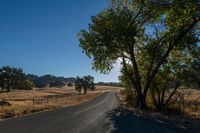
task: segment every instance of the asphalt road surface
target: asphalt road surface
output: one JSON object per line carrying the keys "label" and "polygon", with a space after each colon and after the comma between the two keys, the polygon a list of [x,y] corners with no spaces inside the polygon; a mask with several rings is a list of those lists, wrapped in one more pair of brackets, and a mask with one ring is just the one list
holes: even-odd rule
{"label": "asphalt road surface", "polygon": [[162,124],[155,122],[136,117],[132,113],[125,110],[118,106],[118,100],[114,92],[109,92],[103,94],[97,98],[89,102],[73,106],[63,108],[30,115],[18,118],[12,119],[4,120],[0,122],[0,133],[148,133],[182,133],[183,131],[179,129],[172,129]]}

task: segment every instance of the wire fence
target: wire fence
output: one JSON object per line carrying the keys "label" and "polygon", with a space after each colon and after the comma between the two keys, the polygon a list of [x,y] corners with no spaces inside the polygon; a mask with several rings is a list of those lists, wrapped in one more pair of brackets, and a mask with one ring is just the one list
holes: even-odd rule
{"label": "wire fence", "polygon": [[0,99],[0,106],[2,109],[6,106],[9,106],[17,102],[19,103],[19,102],[23,103],[22,102],[33,106],[40,105],[45,105],[58,104],[62,104],[62,103],[67,101],[69,102],[73,100],[78,98],[81,95],[77,95],[78,94],[74,95],[57,95],[42,97],[37,97],[26,99],[28,98],[24,99],[10,99],[12,98],[6,99]]}

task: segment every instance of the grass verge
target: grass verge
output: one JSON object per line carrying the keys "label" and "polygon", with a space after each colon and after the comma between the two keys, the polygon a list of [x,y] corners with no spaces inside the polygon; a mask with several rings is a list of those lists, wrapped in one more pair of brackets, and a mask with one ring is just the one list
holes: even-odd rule
{"label": "grass verge", "polygon": [[78,104],[89,101],[97,97],[103,93],[101,92],[98,92],[94,93],[89,93],[84,95],[82,94],[77,95],[70,98],[68,97],[57,98],[56,101],[54,100],[48,102],[48,104],[33,105],[31,104],[13,104],[10,106],[6,106],[0,109],[0,118],[2,119],[16,117],[22,116],[26,114],[31,114],[31,113],[43,111],[53,109],[62,107],[67,106]]}

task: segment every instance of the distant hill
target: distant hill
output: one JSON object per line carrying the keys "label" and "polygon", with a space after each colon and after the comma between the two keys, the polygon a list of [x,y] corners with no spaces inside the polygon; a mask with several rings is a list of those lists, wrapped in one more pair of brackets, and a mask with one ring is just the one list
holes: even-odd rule
{"label": "distant hill", "polygon": [[72,77],[68,78],[62,77],[58,77],[51,75],[48,74],[48,75],[39,76],[31,74],[26,75],[27,78],[33,82],[36,87],[40,88],[48,86],[51,84],[52,84],[56,82],[64,83],[65,84],[70,83],[74,83],[76,79]]}
{"label": "distant hill", "polygon": [[[62,86],[63,84],[67,85],[69,83],[74,83],[76,79],[77,78],[71,77],[67,78],[63,77],[57,77],[49,74],[41,76],[39,76],[32,74],[28,74],[26,75],[27,79],[28,79],[34,83],[35,87],[40,88],[48,86],[57,85],[58,83]],[[112,86],[121,87],[121,84],[117,82],[99,82],[95,84],[97,85]]]}

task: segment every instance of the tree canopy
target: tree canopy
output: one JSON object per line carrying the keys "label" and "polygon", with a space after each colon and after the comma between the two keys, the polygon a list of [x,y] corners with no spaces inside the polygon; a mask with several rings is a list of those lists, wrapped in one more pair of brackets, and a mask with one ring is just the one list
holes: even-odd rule
{"label": "tree canopy", "polygon": [[63,81],[57,80],[58,81],[51,82],[49,85],[49,87],[54,87],[61,88],[65,86],[65,83]]}
{"label": "tree canopy", "polygon": [[81,78],[79,77],[76,78],[75,85],[75,89],[80,92],[82,91],[83,88],[84,94],[86,94],[88,89],[91,90],[95,90],[94,77],[93,77],[89,75],[87,76],[85,76]]}
{"label": "tree canopy", "polygon": [[192,59],[191,63],[188,64],[184,66],[186,68],[180,73],[180,77],[185,83],[185,85],[192,87],[198,87],[200,90],[200,46],[196,49],[195,49],[192,55],[193,58]]}
{"label": "tree canopy", "polygon": [[196,48],[199,41],[200,19],[200,1],[196,0],[166,0],[162,1],[150,0],[138,0],[134,1],[130,0],[112,0],[112,6],[104,10],[95,16],[92,17],[88,30],[80,30],[79,36],[80,46],[89,57],[93,59],[93,63],[92,64],[94,69],[104,73],[108,73],[113,68],[113,64],[118,60],[120,60],[122,65],[123,73],[130,84],[128,85],[136,91],[137,99],[137,106],[141,108],[141,109],[146,108],[146,96],[155,78],[160,72],[166,68],[170,67],[170,71],[173,75],[173,70],[177,70],[177,64],[171,63],[175,60],[182,61],[181,57],[185,54]]}
{"label": "tree canopy", "polygon": [[32,82],[26,78],[25,74],[22,69],[14,68],[7,66],[0,68],[0,88],[4,90],[4,89],[8,91],[9,93],[10,89],[25,90],[29,90],[33,89],[34,86]]}

